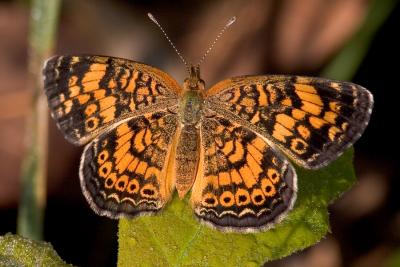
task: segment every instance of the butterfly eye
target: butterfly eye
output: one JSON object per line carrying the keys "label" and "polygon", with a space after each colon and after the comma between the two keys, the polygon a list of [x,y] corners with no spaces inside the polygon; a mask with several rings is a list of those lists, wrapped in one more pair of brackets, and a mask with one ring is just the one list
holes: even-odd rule
{"label": "butterfly eye", "polygon": [[205,91],[205,84],[204,80],[200,79],[198,82],[198,86],[199,90],[203,91],[204,89]]}

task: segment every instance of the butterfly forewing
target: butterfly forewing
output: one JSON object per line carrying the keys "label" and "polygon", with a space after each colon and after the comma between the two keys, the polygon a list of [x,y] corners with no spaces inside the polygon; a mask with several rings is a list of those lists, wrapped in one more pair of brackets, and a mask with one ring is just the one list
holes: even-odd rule
{"label": "butterfly forewing", "polygon": [[177,104],[180,88],[176,81],[163,72],[147,65],[124,59],[98,56],[56,56],[49,59],[45,64],[43,72],[44,76],[44,86],[52,116],[68,141],[77,144],[84,144],[99,134],[102,130],[127,117],[132,117],[152,111]]}
{"label": "butterfly forewing", "polygon": [[368,124],[373,104],[373,97],[367,90],[360,86],[352,83],[335,81],[319,78],[314,78],[295,76],[243,76],[222,81],[207,91],[206,105],[218,113],[249,128],[260,134],[279,147],[295,161],[300,165],[307,168],[318,168],[326,165],[340,155],[344,150],[358,139]]}

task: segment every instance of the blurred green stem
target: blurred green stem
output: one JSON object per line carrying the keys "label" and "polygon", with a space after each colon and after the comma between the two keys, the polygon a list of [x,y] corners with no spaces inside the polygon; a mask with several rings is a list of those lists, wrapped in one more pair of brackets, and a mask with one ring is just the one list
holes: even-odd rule
{"label": "blurred green stem", "polygon": [[32,0],[31,5],[28,62],[29,77],[28,86],[34,89],[30,111],[26,127],[26,152],[21,173],[22,187],[18,218],[17,232],[21,235],[32,239],[39,240],[43,238],[43,220],[46,201],[46,179],[47,159],[48,117],[47,105],[42,86],[42,77],[41,72],[43,61],[51,55],[53,50],[56,31],[61,0]]}
{"label": "blurred green stem", "polygon": [[396,0],[372,0],[369,7],[369,11],[364,23],[360,29],[334,58],[321,73],[321,77],[325,77],[340,80],[350,80],[353,78],[366,55],[376,32],[387,19],[396,4]]}

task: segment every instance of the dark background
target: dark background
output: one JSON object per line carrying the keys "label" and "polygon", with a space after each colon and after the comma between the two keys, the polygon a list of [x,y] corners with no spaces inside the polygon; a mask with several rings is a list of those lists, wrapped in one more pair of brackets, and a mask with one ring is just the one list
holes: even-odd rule
{"label": "dark background", "polygon": [[[189,62],[197,62],[222,26],[234,14],[238,20],[221,39],[202,66],[202,76],[208,86],[226,78],[239,75],[276,73],[310,75],[317,76],[362,27],[372,1],[358,0],[215,1],[93,1],[69,0],[62,4],[56,54],[78,54],[85,53],[118,56],[148,63],[165,71],[181,82],[186,75],[184,67],[159,31],[145,15],[150,11],[156,16]],[[400,98],[399,89],[399,2],[373,37],[366,54],[352,81],[369,89],[374,94],[375,104],[370,123],[364,135],[355,145],[355,168],[359,182],[330,207],[331,233],[317,245],[265,266],[386,266],[392,257],[400,257],[400,199],[399,136],[398,131]],[[114,266],[117,259],[117,222],[97,216],[89,208],[81,192],[78,176],[78,163],[82,150],[67,143],[50,120],[48,183],[48,193],[44,235],[66,262],[81,266]],[[25,123],[32,91],[27,85],[27,45],[29,6],[26,1],[1,1],[0,9],[0,235],[10,232],[15,233],[18,202],[20,191],[20,169],[24,151]]]}

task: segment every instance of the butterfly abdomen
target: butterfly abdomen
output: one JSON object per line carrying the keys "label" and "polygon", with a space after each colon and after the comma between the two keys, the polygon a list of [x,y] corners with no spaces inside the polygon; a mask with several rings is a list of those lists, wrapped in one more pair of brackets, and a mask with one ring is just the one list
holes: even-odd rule
{"label": "butterfly abdomen", "polygon": [[200,135],[199,130],[193,125],[184,125],[182,129],[178,140],[175,161],[175,172],[176,176],[175,185],[178,192],[179,197],[183,198],[186,193],[190,190],[194,182],[198,168],[200,148]]}

